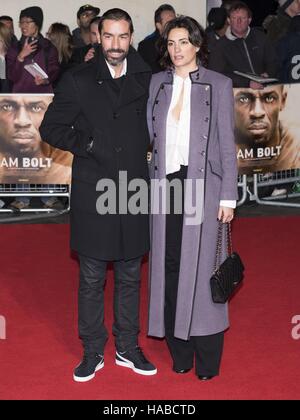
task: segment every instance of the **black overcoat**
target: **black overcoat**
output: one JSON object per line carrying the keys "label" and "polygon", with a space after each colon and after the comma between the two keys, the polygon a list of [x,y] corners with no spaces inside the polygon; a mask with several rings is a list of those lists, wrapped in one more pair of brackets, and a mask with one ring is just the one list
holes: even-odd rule
{"label": "black overcoat", "polygon": [[127,74],[122,84],[120,94],[115,98],[111,90],[113,81],[102,52],[96,62],[82,64],[66,73],[57,87],[53,102],[49,107],[40,128],[42,138],[51,145],[74,153],[71,200],[71,248],[84,255],[105,260],[131,259],[145,254],[149,248],[149,236],[148,215],[139,214],[135,215],[127,214],[114,214],[98,215],[96,208],[96,202],[101,193],[96,191],[96,185],[99,180],[106,178],[119,182],[119,171],[126,171],[128,180],[136,178],[148,180],[148,169],[146,157],[149,140],[146,117],[147,102],[151,71],[134,49],[130,48],[127,60]]}

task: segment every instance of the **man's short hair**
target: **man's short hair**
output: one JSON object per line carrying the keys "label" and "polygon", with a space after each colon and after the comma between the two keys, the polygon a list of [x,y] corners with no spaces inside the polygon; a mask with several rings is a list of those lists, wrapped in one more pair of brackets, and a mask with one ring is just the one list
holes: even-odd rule
{"label": "man's short hair", "polygon": [[213,30],[218,30],[222,29],[225,25],[227,20],[227,12],[225,8],[219,7],[217,8],[211,8],[211,9],[207,17],[208,25],[209,27],[215,29]]}
{"label": "man's short hair", "polygon": [[92,24],[97,24],[99,25],[101,18],[100,16],[95,16],[97,17],[94,17],[91,21],[89,25],[91,27]]}
{"label": "man's short hair", "polygon": [[173,12],[175,16],[176,14],[174,7],[168,4],[162,4],[155,12],[154,19],[156,24],[157,23],[162,23],[161,14],[166,11]]}
{"label": "man's short hair", "polygon": [[131,35],[134,31],[134,29],[132,20],[129,14],[125,11],[116,7],[105,12],[100,19],[99,26],[99,33],[101,33],[103,26],[103,22],[106,20],[113,20],[117,21],[124,20],[128,22],[130,27],[130,29]]}
{"label": "man's short hair", "polygon": [[3,20],[13,22],[13,21],[12,17],[11,17],[7,15],[4,15],[0,16],[0,18],[1,22]]}
{"label": "man's short hair", "polygon": [[229,10],[229,16],[234,12],[239,10],[243,10],[247,11],[249,18],[252,18],[253,13],[252,12],[252,11],[247,4],[241,1],[236,1],[231,7]]}

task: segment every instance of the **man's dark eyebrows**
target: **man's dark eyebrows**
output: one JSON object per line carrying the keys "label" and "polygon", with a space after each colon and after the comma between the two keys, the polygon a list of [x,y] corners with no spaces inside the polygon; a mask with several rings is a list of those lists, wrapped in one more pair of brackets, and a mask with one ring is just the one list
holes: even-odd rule
{"label": "man's dark eyebrows", "polygon": [[[104,32],[103,35],[105,35],[114,36],[114,34],[108,32]],[[129,36],[130,35],[129,32],[125,32],[127,33],[120,34],[117,36],[126,36],[124,35]]]}
{"label": "man's dark eyebrows", "polygon": [[[178,40],[179,42],[187,40],[188,42],[189,40],[189,38],[185,37],[183,38],[182,38]],[[169,39],[168,38],[168,42],[177,42],[175,40]]]}
{"label": "man's dark eyebrows", "polygon": [[245,91],[241,91],[243,92],[239,92],[236,96],[237,100],[238,99],[246,98],[251,100],[252,102],[255,98],[255,97],[252,93]]}
{"label": "man's dark eyebrows", "polygon": [[11,106],[15,107],[19,106],[18,102],[11,99],[0,99],[0,106],[5,105],[3,104],[7,105],[11,105]]}
{"label": "man's dark eyebrows", "polygon": [[273,90],[275,91],[271,91],[263,93],[262,93],[261,97],[264,99],[271,96],[276,97],[274,98],[279,99],[279,93],[278,95],[277,91]]}
{"label": "man's dark eyebrows", "polygon": [[26,103],[26,107],[31,107],[35,106],[40,105],[46,106],[46,103],[45,102],[41,100],[36,100],[38,101],[31,101]]}

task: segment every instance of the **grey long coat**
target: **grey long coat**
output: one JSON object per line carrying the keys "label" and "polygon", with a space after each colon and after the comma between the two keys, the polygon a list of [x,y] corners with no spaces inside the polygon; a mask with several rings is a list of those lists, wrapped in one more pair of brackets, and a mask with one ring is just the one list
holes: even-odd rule
{"label": "grey long coat", "polygon": [[[237,200],[237,165],[234,138],[234,113],[232,83],[226,76],[201,68],[190,74],[192,82],[191,105],[191,122],[188,179],[203,179],[204,184],[203,199],[203,223],[195,226],[183,225],[181,258],[174,337],[186,340],[191,336],[211,335],[223,331],[229,326],[227,305],[212,303],[209,280],[214,269],[218,225],[217,218],[220,200]],[[154,75],[151,82],[148,109],[148,123],[150,135],[154,142],[152,165],[152,177],[160,180],[166,177],[165,151],[166,145],[166,119],[172,96],[173,71],[166,71]],[[164,318],[165,286],[165,239],[166,219],[163,214],[152,215],[152,226],[151,230],[152,248],[150,262],[150,285],[149,336],[165,337]]]}

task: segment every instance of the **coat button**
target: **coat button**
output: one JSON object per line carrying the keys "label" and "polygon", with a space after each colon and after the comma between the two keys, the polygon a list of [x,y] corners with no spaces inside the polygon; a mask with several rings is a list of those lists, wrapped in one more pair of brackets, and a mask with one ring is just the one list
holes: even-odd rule
{"label": "coat button", "polygon": [[118,153],[120,153],[122,151],[122,147],[115,147],[115,151]]}
{"label": "coat button", "polygon": [[158,169],[158,167],[156,165],[155,168],[156,172]]}
{"label": "coat button", "polygon": [[201,154],[204,158],[206,156],[206,152],[204,151],[202,151]]}
{"label": "coat button", "polygon": [[102,86],[103,82],[102,80],[98,80],[97,82],[100,86],[101,84]]}
{"label": "coat button", "polygon": [[156,99],[155,104],[159,104],[159,102],[161,101],[157,100]]}
{"label": "coat button", "polygon": [[206,105],[209,106],[210,104],[210,102],[208,101],[206,101]]}
{"label": "coat button", "polygon": [[162,90],[166,87],[164,85],[163,83],[160,87]]}
{"label": "coat button", "polygon": [[199,168],[199,171],[202,173],[204,173],[204,168]]}
{"label": "coat button", "polygon": [[209,122],[209,118],[207,116],[205,119],[205,122]]}
{"label": "coat button", "polygon": [[208,84],[205,88],[206,92],[207,91],[211,88],[210,87]]}
{"label": "coat button", "polygon": [[91,152],[91,151],[93,147],[94,141],[94,139],[91,135],[88,139],[88,143],[86,149],[87,152]]}
{"label": "coat button", "polygon": [[156,154],[159,152],[155,149],[154,152]]}
{"label": "coat button", "polygon": [[208,136],[206,135],[204,135],[202,136],[204,140],[207,140],[208,138]]}
{"label": "coat button", "polygon": [[155,132],[154,134],[154,138],[157,138],[157,134]]}
{"label": "coat button", "polygon": [[154,122],[156,117],[154,116],[153,116],[152,119]]}

